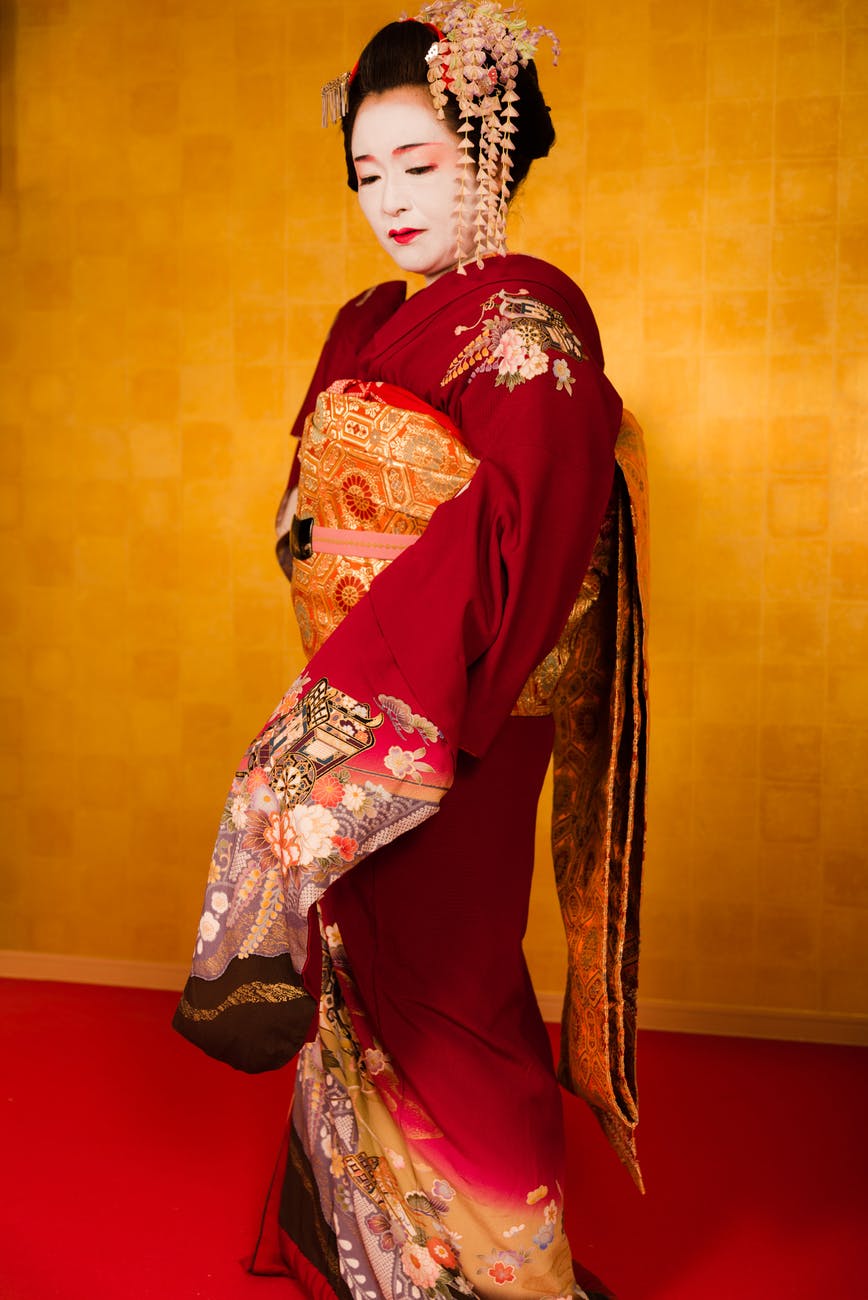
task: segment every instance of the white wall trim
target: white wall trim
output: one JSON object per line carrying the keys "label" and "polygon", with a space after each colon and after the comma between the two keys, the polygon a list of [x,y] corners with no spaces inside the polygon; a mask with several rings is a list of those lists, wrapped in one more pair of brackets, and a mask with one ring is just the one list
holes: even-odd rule
{"label": "white wall trim", "polygon": [[[658,999],[639,999],[639,1022],[641,1028],[661,1031],[868,1046],[868,1016],[783,1009],[672,1002]],[[188,967],[176,964],[9,950],[0,950],[0,978],[12,978],[181,991],[188,975]],[[561,1016],[562,993],[540,990],[538,999],[544,1018],[556,1024]]]}
{"label": "white wall trim", "polygon": [[182,991],[190,968],[177,964],[10,950],[0,950],[0,977],[7,978],[67,982],[163,990]]}
{"label": "white wall trim", "polygon": [[[714,1004],[680,1003],[659,999],[643,999],[639,998],[639,1028],[661,1031],[797,1041],[847,1045],[868,1046],[868,1016],[853,1014]],[[539,992],[538,999],[544,1018],[555,1023],[560,1019],[563,998],[561,993]]]}

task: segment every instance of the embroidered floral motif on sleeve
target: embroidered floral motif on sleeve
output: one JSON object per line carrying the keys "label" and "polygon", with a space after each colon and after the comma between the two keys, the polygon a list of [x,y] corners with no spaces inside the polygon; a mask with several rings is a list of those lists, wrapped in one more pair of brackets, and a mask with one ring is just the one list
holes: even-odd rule
{"label": "embroidered floral motif on sleeve", "polygon": [[[384,710],[381,714],[336,688],[324,678],[311,685],[306,676],[295,683],[249,748],[227,797],[212,860],[194,959],[194,974],[215,979],[232,958],[289,951],[300,970],[307,950],[307,911],[333,880],[368,852],[391,839],[401,824],[415,824],[431,814],[444,787],[450,759],[439,729],[402,700],[383,694]],[[414,732],[423,743],[412,750],[391,742]]]}
{"label": "embroidered floral motif on sleeve", "polygon": [[555,359],[552,364],[552,370],[557,380],[557,389],[559,391],[565,388],[570,396],[572,395],[572,389],[573,377],[569,367],[568,363],[564,358],[560,357]]}
{"label": "embroidered floral motif on sleeve", "polygon": [[430,772],[434,770],[430,764],[420,761],[426,752],[424,746],[412,751],[403,749],[399,746],[392,746],[384,760],[384,764],[395,777],[402,780],[412,780],[420,783],[422,779],[422,772]]}
{"label": "embroidered floral motif on sleeve", "polygon": [[403,734],[411,734],[415,731],[429,743],[435,743],[440,736],[440,732],[432,722],[420,715],[413,713],[406,703],[392,696],[382,694],[377,697],[379,705],[391,720],[396,730]]}
{"label": "embroidered floral motif on sleeve", "polygon": [[[483,304],[478,320],[472,325],[455,327],[457,336],[471,330],[479,331],[455,358],[441,381],[443,387],[463,374],[468,374],[468,383],[482,373],[496,373],[495,386],[505,385],[510,392],[519,384],[551,372],[556,381],[556,390],[572,395],[573,375],[566,359],[569,355],[579,361],[585,360],[582,345],[561,314],[554,308],[531,297],[525,289],[514,294],[501,289]],[[561,354],[550,360],[549,352]]]}

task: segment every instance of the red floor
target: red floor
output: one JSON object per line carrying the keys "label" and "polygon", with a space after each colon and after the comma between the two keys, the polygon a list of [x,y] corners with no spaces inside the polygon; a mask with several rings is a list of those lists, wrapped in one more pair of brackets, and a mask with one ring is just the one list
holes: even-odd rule
{"label": "red floor", "polygon": [[[185,1044],[167,1027],[175,997],[167,993],[0,980],[3,1033],[0,1252],[0,1300],[175,1300],[286,1296],[281,1280],[249,1278],[237,1264],[250,1246],[292,1084],[288,1073],[248,1078],[213,1063]],[[568,1193],[568,1225],[574,1252],[625,1300],[745,1300],[828,1297],[856,1300],[868,1295],[868,1146],[864,1114],[868,1088],[868,1051],[855,1049],[645,1032],[640,1043],[641,1155],[649,1194],[640,1198],[579,1103],[567,1098],[571,1177]]]}

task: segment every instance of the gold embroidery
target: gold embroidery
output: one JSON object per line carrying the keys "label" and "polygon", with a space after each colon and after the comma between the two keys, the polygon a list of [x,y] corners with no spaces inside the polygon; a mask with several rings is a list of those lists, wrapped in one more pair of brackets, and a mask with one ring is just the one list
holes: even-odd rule
{"label": "gold embroidery", "polygon": [[[456,335],[481,327],[480,331],[455,358],[441,381],[441,388],[469,370],[476,374],[491,370],[497,374],[496,385],[505,384],[510,391],[517,385],[549,370],[546,353],[553,350],[581,361],[585,359],[582,344],[561,314],[554,308],[529,296],[526,290],[514,295],[502,289],[485,302],[474,325],[456,327]],[[566,388],[571,396],[573,377],[562,357],[551,363],[558,389]],[[487,311],[494,314],[484,320]]]}
{"label": "gold embroidery", "polygon": [[194,1021],[211,1021],[233,1007],[250,1003],[261,1003],[276,1004],[308,997],[305,989],[286,983],[269,984],[262,981],[253,981],[233,991],[224,1001],[214,1008],[198,1008],[193,1006],[185,996],[180,1000],[179,1011],[186,1019]]}
{"label": "gold embroidery", "polygon": [[286,808],[298,805],[307,799],[317,778],[342,763],[373,747],[375,740],[374,731],[383,724],[383,713],[372,715],[369,707],[331,686],[326,678],[322,678],[308,692],[297,707],[286,713],[278,711],[250,748],[250,764],[260,766],[268,772],[268,783]]}

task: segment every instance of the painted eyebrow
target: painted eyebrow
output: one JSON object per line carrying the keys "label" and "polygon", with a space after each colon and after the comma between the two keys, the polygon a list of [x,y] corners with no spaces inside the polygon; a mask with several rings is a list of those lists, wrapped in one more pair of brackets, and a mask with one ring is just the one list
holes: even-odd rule
{"label": "painted eyebrow", "polygon": [[[397,156],[413,150],[425,147],[437,147],[440,142],[436,141],[430,141],[428,142],[420,142],[399,146],[392,151],[392,156]],[[366,162],[375,161],[374,155],[358,155],[353,157],[354,162]]]}

